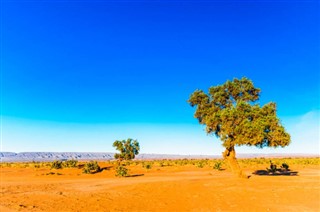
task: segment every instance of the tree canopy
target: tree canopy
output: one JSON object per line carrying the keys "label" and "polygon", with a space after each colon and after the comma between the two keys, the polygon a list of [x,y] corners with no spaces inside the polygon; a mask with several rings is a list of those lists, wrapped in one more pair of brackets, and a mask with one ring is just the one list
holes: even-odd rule
{"label": "tree canopy", "polygon": [[130,160],[135,158],[135,155],[138,155],[140,150],[140,147],[138,141],[130,138],[126,139],[128,140],[120,140],[122,141],[117,140],[113,143],[113,147],[114,147],[121,153],[117,153],[113,156],[117,159],[121,161],[122,160]]}
{"label": "tree canopy", "polygon": [[206,125],[206,132],[209,134],[214,134],[222,140],[224,147],[229,148],[241,145],[256,146],[261,148],[266,146],[273,147],[281,146],[282,147],[289,145],[290,141],[290,136],[285,130],[276,114],[276,105],[273,101],[261,107],[257,102],[259,99],[260,89],[254,87],[252,81],[246,78],[238,79],[235,78],[233,81],[228,81],[222,85],[209,87],[209,93],[207,94],[201,90],[197,90],[191,94],[190,98],[188,101],[192,107],[196,107],[196,111],[193,117],[197,118],[200,124]]}

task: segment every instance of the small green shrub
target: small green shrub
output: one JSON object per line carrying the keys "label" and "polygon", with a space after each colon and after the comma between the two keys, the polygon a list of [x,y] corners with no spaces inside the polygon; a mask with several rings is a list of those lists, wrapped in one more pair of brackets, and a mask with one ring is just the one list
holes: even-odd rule
{"label": "small green shrub", "polygon": [[204,162],[202,161],[200,161],[196,163],[196,167],[201,168],[205,167],[204,166]]}
{"label": "small green shrub", "polygon": [[91,161],[85,164],[83,169],[83,173],[88,174],[93,174],[101,171],[101,169],[97,162],[98,161]]}
{"label": "small green shrub", "polygon": [[51,169],[62,169],[63,168],[62,163],[62,161],[53,161],[51,164]]}
{"label": "small green shrub", "polygon": [[289,170],[289,165],[286,163],[282,163],[281,169],[282,168],[286,170]]}
{"label": "small green shrub", "polygon": [[40,168],[41,166],[41,164],[39,163],[35,163],[33,164],[34,168]]}
{"label": "small green shrub", "polygon": [[273,173],[271,174],[275,174],[277,170],[277,166],[276,165],[271,162],[273,161],[270,161],[270,169],[267,168],[267,171]]}
{"label": "small green shrub", "polygon": [[220,171],[222,170],[222,162],[219,161],[215,163],[213,167],[213,169]]}
{"label": "small green shrub", "polygon": [[65,161],[64,166],[69,168],[73,168],[77,167],[78,161],[74,159],[69,160]]}
{"label": "small green shrub", "polygon": [[121,165],[119,165],[118,167],[117,165],[116,171],[116,175],[114,176],[120,177],[124,177],[128,176],[128,169]]}
{"label": "small green shrub", "polygon": [[152,165],[150,164],[146,164],[144,167],[144,168],[149,169],[153,168],[152,167]]}

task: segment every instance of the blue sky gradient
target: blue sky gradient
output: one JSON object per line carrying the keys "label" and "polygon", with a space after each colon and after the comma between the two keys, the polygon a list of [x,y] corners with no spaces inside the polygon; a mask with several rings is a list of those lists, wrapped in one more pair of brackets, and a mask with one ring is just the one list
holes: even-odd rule
{"label": "blue sky gradient", "polygon": [[[194,110],[186,102],[192,92],[196,89],[208,90],[210,86],[224,83],[228,79],[248,77],[262,90],[260,105],[273,101],[277,103],[279,116],[293,137],[292,148],[288,146],[288,152],[319,152],[320,46],[320,2],[314,1],[159,1],[16,1],[4,0],[1,4],[1,83],[2,151],[97,151],[112,151],[112,143],[115,139],[136,138],[141,142],[144,152],[191,154],[209,154],[221,146],[214,137],[208,137],[193,117]],[[305,132],[311,129],[314,138],[300,142]],[[294,128],[303,122],[305,128]],[[310,149],[303,145],[310,141]]]}

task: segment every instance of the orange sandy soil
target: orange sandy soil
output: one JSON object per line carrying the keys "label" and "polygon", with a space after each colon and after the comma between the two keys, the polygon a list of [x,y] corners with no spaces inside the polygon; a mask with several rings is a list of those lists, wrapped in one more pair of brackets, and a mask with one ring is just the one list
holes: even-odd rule
{"label": "orange sandy soil", "polygon": [[[320,211],[320,166],[290,167],[293,171],[299,171],[298,176],[263,176],[251,175],[251,179],[239,179],[233,176],[229,170],[217,171],[209,167],[201,168],[190,166],[153,167],[150,171],[138,165],[129,167],[131,174],[142,175],[133,177],[121,178],[115,177],[113,168],[92,175],[82,174],[82,170],[67,168],[60,170],[51,170],[47,168],[1,168],[1,195],[0,212],[11,211]],[[244,170],[249,174],[258,169],[255,167]],[[45,175],[51,171],[60,173],[63,175]],[[99,163],[103,167],[107,167],[108,163]],[[260,168],[265,170],[265,165]]]}

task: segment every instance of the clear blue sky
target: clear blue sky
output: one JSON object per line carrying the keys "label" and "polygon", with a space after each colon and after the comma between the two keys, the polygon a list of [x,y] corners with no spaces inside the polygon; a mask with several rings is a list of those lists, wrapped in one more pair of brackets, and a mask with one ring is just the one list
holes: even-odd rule
{"label": "clear blue sky", "polygon": [[[220,153],[220,142],[213,137],[208,137],[193,117],[194,110],[186,102],[190,94],[196,89],[207,90],[210,86],[224,83],[228,79],[245,76],[253,80],[254,84],[262,89],[260,104],[272,101],[277,103],[279,117],[293,137],[292,147],[275,151],[308,152],[319,153],[320,45],[320,7],[318,1],[132,1],[52,1],[18,1],[2,0],[1,5],[1,51],[2,151],[112,151],[112,143],[115,139],[136,138],[141,142],[143,152],[156,152],[185,154]],[[307,125],[305,129],[297,128],[298,124]]]}

